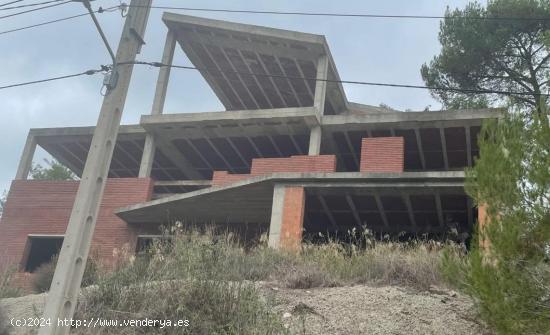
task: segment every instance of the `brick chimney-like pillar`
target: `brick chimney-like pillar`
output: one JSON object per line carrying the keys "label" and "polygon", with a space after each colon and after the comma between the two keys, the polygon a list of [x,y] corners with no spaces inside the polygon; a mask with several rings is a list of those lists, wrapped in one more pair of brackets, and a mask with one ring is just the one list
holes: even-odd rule
{"label": "brick chimney-like pillar", "polygon": [[269,234],[269,246],[276,249],[291,250],[299,250],[302,240],[303,227],[305,203],[305,191],[303,187],[293,186],[275,185],[274,191],[272,213]]}
{"label": "brick chimney-like pillar", "polygon": [[374,138],[362,138],[361,153],[360,172],[389,172],[400,173],[404,171],[404,137],[378,137]]}

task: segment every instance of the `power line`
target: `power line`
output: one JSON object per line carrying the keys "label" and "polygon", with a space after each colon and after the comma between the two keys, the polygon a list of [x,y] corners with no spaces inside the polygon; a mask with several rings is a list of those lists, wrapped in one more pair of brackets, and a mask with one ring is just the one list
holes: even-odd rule
{"label": "power line", "polygon": [[27,4],[19,5],[15,6],[7,7],[0,6],[0,11],[3,10],[9,10],[22,8],[31,7],[48,4],[57,2],[66,1],[64,0],[50,0],[48,1],[43,1],[45,2]]}
{"label": "power line", "polygon": [[[0,35],[2,35],[15,32],[29,29],[42,26],[69,20],[80,17],[87,16],[90,14],[86,12],[86,13],[79,14],[62,18],[44,22],[13,29],[0,32]],[[119,6],[113,6],[105,9],[99,8],[100,9],[94,11],[94,13],[98,13],[109,12],[113,10],[113,9],[117,9],[121,7]]]}
{"label": "power line", "polygon": [[20,2],[25,1],[23,0],[14,0],[16,1],[11,1],[6,3],[0,4],[0,8],[1,7],[9,5]]}
{"label": "power line", "polygon": [[[550,97],[550,94],[537,94],[525,92],[506,91],[496,90],[469,89],[457,88],[416,85],[387,83],[343,80],[321,79],[311,77],[291,76],[249,72],[229,71],[207,68],[200,68],[191,66],[177,65],[172,65],[156,62],[134,61],[136,62],[123,62],[116,64],[120,66],[125,65],[146,65],[159,68],[166,67],[210,72],[227,73],[249,76],[254,76],[302,80],[309,81],[321,81],[329,83],[351,84],[358,85],[386,87],[400,88],[421,89],[435,90],[457,92],[475,94],[497,94],[509,96],[516,95],[527,96],[536,95],[544,97]],[[91,75],[103,72],[108,72],[113,66],[102,65],[100,69],[89,70],[74,74],[48,78],[39,80],[0,86],[0,90],[5,89],[65,79],[86,75]]]}
{"label": "power line", "polygon": [[[456,92],[476,94],[497,94],[510,96],[514,95],[529,96],[535,95],[534,93],[509,91],[493,90],[470,89],[443,87],[426,86],[420,85],[398,84],[360,81],[321,79],[309,77],[278,75],[261,73],[232,71],[228,71],[208,68],[200,68],[191,66],[175,65],[171,65],[157,62],[153,62],[135,61],[137,62],[125,63],[119,63],[119,65],[137,64],[138,65],[147,65],[155,67],[169,67],[173,68],[194,70],[210,72],[227,73],[248,76],[254,76],[289,79],[295,79],[309,81],[323,81],[329,83],[334,83],[360,85],[401,88],[422,89]],[[550,94],[539,94],[539,96],[549,97]]]}
{"label": "power line", "polygon": [[88,70],[83,72],[67,75],[62,76],[52,77],[44,79],[32,81],[20,83],[7,85],[5,86],[0,86],[0,90],[11,88],[24,86],[41,83],[54,81],[71,78],[77,77],[85,75],[92,75],[105,71],[105,68],[103,68],[99,70],[96,69],[92,70]]}
{"label": "power line", "polygon": [[60,2],[41,7],[36,8],[23,11],[14,13],[8,15],[0,16],[0,19],[3,19],[20,15],[32,12],[50,8],[63,5],[69,3],[73,2],[72,0],[68,0],[64,2]]}
{"label": "power line", "polygon": [[[460,19],[483,20],[526,20],[543,21],[550,20],[550,18],[536,18],[514,17],[468,17],[464,16],[460,17],[431,16],[417,15],[394,15],[372,14],[335,13],[307,12],[293,12],[271,11],[247,10],[217,9],[199,8],[164,6],[150,6],[150,8],[155,9],[178,10],[212,12],[242,13],[247,14],[262,14],[285,15],[321,16],[338,17],[376,18],[405,19]],[[4,31],[0,32],[0,35],[16,32],[68,20],[87,15],[87,13],[84,14],[71,16],[36,24]],[[18,1],[9,2],[3,5],[15,3],[24,0],[16,0]],[[122,6],[115,6],[107,9],[119,8]],[[101,11],[95,11],[95,13],[101,13]]]}
{"label": "power line", "polygon": [[550,21],[550,17],[531,18],[527,17],[485,17],[463,16],[452,16],[454,17],[444,16],[418,15],[405,15],[383,14],[370,14],[366,13],[362,14],[354,13],[339,13],[317,12],[282,11],[243,10],[228,9],[201,8],[166,6],[149,6],[129,5],[129,7],[148,7],[154,9],[177,10],[189,11],[210,12],[235,13],[248,14],[290,15],[303,16],[345,17],[366,18],[400,19],[454,19],[477,20],[513,20],[536,21]]}

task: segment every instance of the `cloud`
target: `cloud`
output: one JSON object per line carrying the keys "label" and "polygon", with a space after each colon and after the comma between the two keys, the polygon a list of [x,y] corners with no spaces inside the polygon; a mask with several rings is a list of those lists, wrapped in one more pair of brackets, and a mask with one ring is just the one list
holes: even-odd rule
{"label": "cloud", "polygon": [[[326,35],[342,79],[401,83],[422,84],[418,68],[438,51],[437,33],[439,24],[437,20],[400,20],[283,16],[193,12],[187,14],[308,32]],[[95,125],[102,99],[100,95],[101,76],[92,76],[0,91],[0,131],[4,140],[0,146],[0,190],[8,187],[14,175],[29,128]],[[2,66],[0,85],[83,71],[109,62],[109,57],[90,19],[84,17],[25,31],[0,36],[0,62]],[[466,2],[461,0],[443,2],[430,0],[408,1],[352,1],[344,2],[325,0],[287,1],[208,1],[191,0],[185,2],[185,7],[195,7],[332,12],[412,14],[441,15],[446,5],[463,7]],[[222,110],[221,105],[199,74],[184,70],[173,70],[167,98],[166,112],[172,113]],[[346,85],[345,89],[350,100],[375,105],[385,103],[397,109],[421,109],[429,104],[437,106],[427,91],[367,87]],[[123,117],[124,123],[138,123],[140,115],[150,112],[158,70],[146,67],[136,67]],[[4,20],[2,30],[85,12],[79,3],[74,3]],[[161,58],[166,28],[160,19],[162,10],[152,10],[145,38],[147,42],[140,59],[157,61]],[[117,12],[97,15],[112,46],[116,48],[124,21]],[[115,0],[98,0],[93,5],[107,7],[119,3]],[[174,63],[189,64],[182,52],[178,49]],[[155,5],[178,5],[178,0],[156,0]]]}

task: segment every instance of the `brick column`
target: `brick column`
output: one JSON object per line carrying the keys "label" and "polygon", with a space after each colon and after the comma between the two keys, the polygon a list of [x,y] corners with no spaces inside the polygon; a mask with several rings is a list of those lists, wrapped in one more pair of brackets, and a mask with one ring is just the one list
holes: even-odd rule
{"label": "brick column", "polygon": [[400,173],[404,171],[404,137],[378,137],[374,138],[362,138],[361,153],[360,172],[393,172]]}
{"label": "brick column", "polygon": [[276,249],[295,250],[299,250],[301,244],[302,238],[305,203],[305,192],[303,187],[275,185],[274,192],[272,212],[269,235],[269,246]]}

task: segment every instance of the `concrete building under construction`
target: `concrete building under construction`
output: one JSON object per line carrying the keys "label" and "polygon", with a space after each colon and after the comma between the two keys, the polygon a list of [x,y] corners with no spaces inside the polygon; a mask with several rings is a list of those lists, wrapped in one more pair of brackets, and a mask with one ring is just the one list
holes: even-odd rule
{"label": "concrete building under construction", "polygon": [[[367,227],[377,234],[442,236],[451,229],[463,233],[469,233],[477,220],[477,210],[464,191],[465,167],[471,166],[478,152],[477,139],[483,120],[500,116],[498,110],[467,110],[427,112],[399,112],[347,101],[335,64],[324,36],[175,14],[165,13],[162,19],[168,28],[162,62],[172,65],[175,47],[179,46],[202,75],[225,107],[226,111],[197,113],[164,114],[163,110],[171,67],[160,67],[152,109],[144,112],[139,124],[120,127],[91,251],[108,263],[112,258],[114,249],[126,246],[131,250],[137,250],[159,234],[159,227],[177,220],[198,225],[211,224],[243,229],[251,234],[268,233],[270,247],[296,249],[303,239],[346,232],[354,227]],[[11,186],[0,226],[0,256],[21,266],[22,272],[31,272],[59,251],[79,182],[27,180],[36,146],[40,146],[80,177],[83,170],[95,127],[64,127],[30,130],[16,176]]]}

